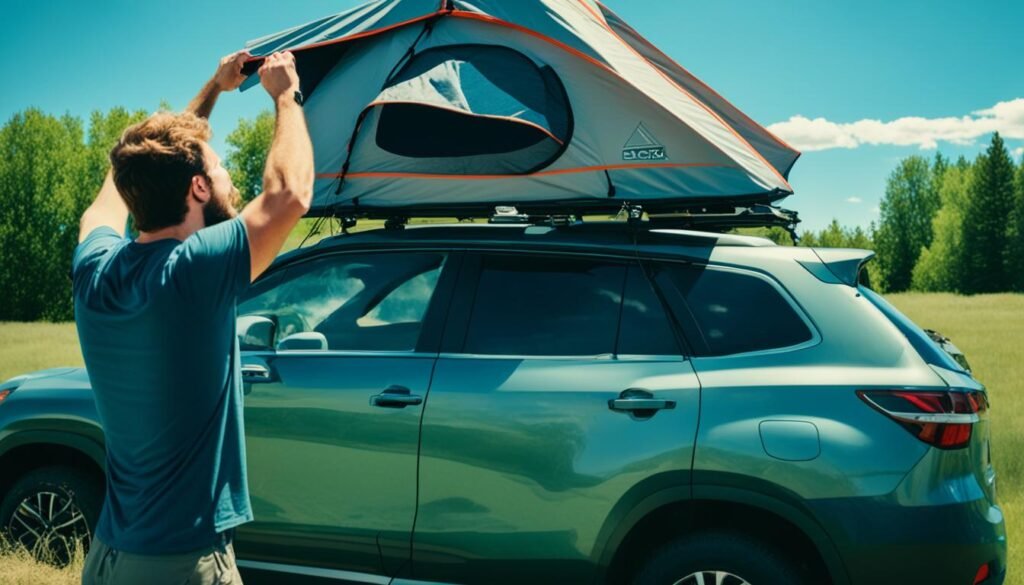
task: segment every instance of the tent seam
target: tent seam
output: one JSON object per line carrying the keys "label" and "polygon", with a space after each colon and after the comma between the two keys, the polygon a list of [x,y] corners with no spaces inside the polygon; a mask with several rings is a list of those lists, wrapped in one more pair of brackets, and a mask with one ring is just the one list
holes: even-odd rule
{"label": "tent seam", "polygon": [[799,156],[801,151],[792,146],[772,132],[766,127],[760,124],[751,118],[714,89],[656,46],[637,31],[610,8],[598,0],[596,0],[600,7],[616,16],[623,25],[631,29],[644,44],[649,48],[655,51],[692,78],[697,83],[736,110],[736,112],[748,122],[759,127],[764,130],[767,135],[779,145],[795,153]]}
{"label": "tent seam", "polygon": [[[609,66],[604,64],[584,53],[548,36],[533,30],[492,16],[474,13],[459,12],[450,14],[453,17],[480,21],[512,29],[534,37],[553,45],[572,55],[584,60],[614,76],[634,89],[642,96],[666,112],[681,123],[693,129],[691,125],[638,87]],[[786,179],[781,176],[776,169],[747,144],[744,139],[743,143],[752,150],[757,158],[782,180],[784,185],[792,192],[792,188]],[[693,131],[697,136],[711,147],[725,156],[729,157],[721,148],[699,132]],[[735,136],[735,130],[730,126],[719,119],[720,123]],[[707,109],[703,104],[690,96],[693,100]]]}
{"label": "tent seam", "polygon": [[[672,168],[728,168],[739,169],[738,165],[732,165],[713,163],[653,163],[651,164],[637,164],[603,165],[565,169],[558,169],[526,174],[494,175],[468,175],[434,174],[394,172],[373,172],[351,173],[346,175],[346,179],[361,178],[394,178],[398,179],[415,178],[453,180],[492,180],[529,178],[539,176],[555,176],[569,174],[579,174],[589,172],[602,172],[624,170],[638,170]],[[316,175],[316,179],[335,179],[339,177],[339,173],[322,173]]]}
{"label": "tent seam", "polygon": [[[599,23],[603,25],[606,30],[625,47],[649,66],[664,79],[715,118],[720,124],[731,132],[739,141],[778,177],[789,190],[793,190],[786,178],[770,163],[744,138],[728,123],[709,107],[673,80],[663,71],[648,60],[633,47],[618,35],[603,18],[599,18],[595,15]],[[590,13],[594,14],[584,0],[578,0]]]}

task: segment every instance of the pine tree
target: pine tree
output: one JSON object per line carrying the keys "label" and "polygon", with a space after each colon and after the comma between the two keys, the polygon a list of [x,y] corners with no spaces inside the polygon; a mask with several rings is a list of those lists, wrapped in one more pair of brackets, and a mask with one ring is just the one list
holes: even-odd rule
{"label": "pine tree", "polygon": [[970,294],[1008,291],[1011,287],[1007,265],[1010,255],[1010,216],[1014,215],[1015,201],[1015,168],[1001,137],[995,133],[987,151],[978,157],[969,190],[970,195],[964,216],[962,245],[963,267],[965,273],[963,291]]}
{"label": "pine tree", "polygon": [[939,193],[933,188],[932,169],[927,160],[919,156],[911,156],[901,161],[888,180],[885,195],[880,205],[881,222],[874,240],[878,254],[878,270],[882,289],[891,292],[906,291],[911,285],[913,269],[922,251],[930,245],[932,240],[932,221],[940,206]]}
{"label": "pine tree", "polygon": [[1007,269],[1013,291],[1024,292],[1024,157],[1017,170],[1014,210],[1010,222],[1010,243],[1008,247],[1007,262]]}

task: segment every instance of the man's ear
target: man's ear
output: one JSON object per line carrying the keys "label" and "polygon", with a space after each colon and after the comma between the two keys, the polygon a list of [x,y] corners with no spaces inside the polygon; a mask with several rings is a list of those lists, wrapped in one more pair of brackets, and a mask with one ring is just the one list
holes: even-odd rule
{"label": "man's ear", "polygon": [[192,178],[190,188],[190,194],[196,199],[199,204],[204,205],[209,201],[212,194],[211,187],[207,179],[201,175],[194,175]]}

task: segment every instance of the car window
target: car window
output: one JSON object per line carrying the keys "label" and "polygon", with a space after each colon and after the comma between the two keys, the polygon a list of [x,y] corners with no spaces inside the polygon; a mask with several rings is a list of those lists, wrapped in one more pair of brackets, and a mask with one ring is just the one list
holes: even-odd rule
{"label": "car window", "polygon": [[808,326],[778,289],[761,277],[737,271],[703,266],[664,263],[656,266],[659,284],[672,290],[666,294],[678,294],[698,331],[687,334],[697,355],[713,355],[717,356],[790,347],[810,340],[813,336]]}
{"label": "car window", "polygon": [[304,349],[383,351],[410,351],[415,349],[424,319],[446,256],[440,253],[382,254],[343,254],[317,259],[282,269],[257,283],[238,308],[238,316],[265,316],[276,322],[276,342],[279,350]]}
{"label": "car window", "polygon": [[614,353],[626,267],[622,265],[583,258],[523,255],[488,255],[482,259],[482,265],[463,350],[468,353],[494,355],[589,356]]}
{"label": "car window", "polygon": [[673,329],[673,325],[654,289],[641,267],[634,265],[628,269],[619,335],[617,353],[621,355],[680,355],[680,348]]}

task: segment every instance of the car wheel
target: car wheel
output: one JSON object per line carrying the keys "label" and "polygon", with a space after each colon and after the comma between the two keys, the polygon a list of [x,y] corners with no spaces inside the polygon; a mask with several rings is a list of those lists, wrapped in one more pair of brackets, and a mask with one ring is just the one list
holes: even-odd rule
{"label": "car wheel", "polygon": [[81,471],[70,467],[55,466],[32,470],[15,482],[0,504],[0,529],[11,544],[23,546],[39,559],[59,564],[65,564],[70,561],[79,546],[87,547],[102,504],[102,487],[96,479]]}
{"label": "car wheel", "polygon": [[673,541],[655,553],[634,578],[633,585],[803,585],[807,583],[789,559],[766,544],[742,535],[726,533],[712,533],[695,535]]}

